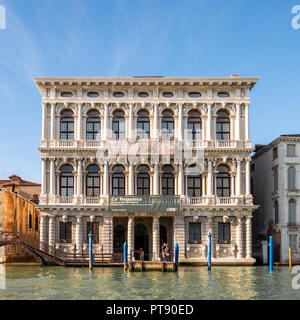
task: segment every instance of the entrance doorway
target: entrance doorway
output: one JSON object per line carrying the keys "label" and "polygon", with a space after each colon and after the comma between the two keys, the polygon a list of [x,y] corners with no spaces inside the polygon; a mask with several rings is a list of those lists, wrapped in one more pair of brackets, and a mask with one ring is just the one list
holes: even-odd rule
{"label": "entrance doorway", "polygon": [[138,252],[141,249],[141,247],[144,252],[144,260],[149,260],[149,255],[148,248],[149,250],[148,243],[148,231],[147,229],[144,225],[140,224],[139,224],[135,226],[134,235],[134,242],[135,258],[136,260],[140,260],[141,258]]}
{"label": "entrance doorway", "polygon": [[114,237],[113,249],[114,253],[121,253],[123,252],[123,248],[125,240],[125,228],[121,225],[117,225],[114,229]]}
{"label": "entrance doorway", "polygon": [[168,243],[167,240],[167,231],[166,227],[165,227],[162,225],[160,225],[160,248],[162,247],[164,243]]}

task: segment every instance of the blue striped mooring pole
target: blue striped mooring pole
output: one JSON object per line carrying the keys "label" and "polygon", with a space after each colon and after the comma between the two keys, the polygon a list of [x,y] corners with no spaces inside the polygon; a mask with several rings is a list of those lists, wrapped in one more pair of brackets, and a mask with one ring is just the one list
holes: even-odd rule
{"label": "blue striped mooring pole", "polygon": [[178,266],[179,254],[179,247],[178,243],[176,243],[175,248],[175,261],[174,261],[176,266]]}
{"label": "blue striped mooring pole", "polygon": [[91,231],[89,234],[89,269],[92,270],[93,268],[93,236]]}
{"label": "blue striped mooring pole", "polygon": [[128,266],[128,244],[129,243],[125,242],[123,248],[123,253],[124,265],[124,269],[126,270]]}
{"label": "blue striped mooring pole", "polygon": [[269,238],[269,271],[272,272],[273,268],[273,238],[271,235]]}
{"label": "blue striped mooring pole", "polygon": [[211,268],[211,234],[209,231],[208,236],[208,269],[210,272]]}

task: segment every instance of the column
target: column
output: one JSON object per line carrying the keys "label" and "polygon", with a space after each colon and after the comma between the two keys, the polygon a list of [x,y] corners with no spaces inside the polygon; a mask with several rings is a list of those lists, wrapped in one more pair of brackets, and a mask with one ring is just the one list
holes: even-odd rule
{"label": "column", "polygon": [[75,240],[76,246],[76,253],[78,253],[82,252],[82,218],[83,217],[80,216],[76,217],[76,236]]}
{"label": "column", "polygon": [[154,119],[153,134],[153,138],[156,138],[154,139],[158,138],[158,105],[156,104],[154,104]]}
{"label": "column", "polygon": [[237,103],[236,106],[236,111],[235,128],[235,140],[238,141],[240,140],[240,117],[241,119],[240,114],[240,103]]}
{"label": "column", "polygon": [[106,139],[110,136],[108,136],[108,128],[109,130],[108,125],[108,104],[104,104],[104,118],[102,134],[102,139],[103,141],[108,140]]}
{"label": "column", "polygon": [[206,138],[207,140],[211,140],[211,135],[212,119],[212,104],[208,104],[208,110],[207,123],[206,130],[207,128]]}
{"label": "column", "polygon": [[134,260],[134,216],[129,216],[128,219],[128,260]]}
{"label": "column", "polygon": [[50,131],[50,140],[54,140],[56,139],[55,134],[55,128],[56,130],[55,125],[55,105],[53,102],[51,105],[51,114]]}
{"label": "column", "polygon": [[237,159],[237,167],[236,184],[236,195],[239,196],[241,195],[241,159]]}
{"label": "column", "polygon": [[130,195],[134,195],[134,179],[133,164],[131,161],[129,164],[129,177],[128,190],[128,194]]}
{"label": "column", "polygon": [[183,195],[185,194],[184,189],[184,181],[183,164],[181,163],[179,164],[178,165],[178,195],[182,196]]}
{"label": "column", "polygon": [[231,197],[234,197],[235,193],[234,192],[234,184],[235,180],[234,182],[235,177],[233,173],[231,173],[230,178],[230,184],[231,182],[230,189]]}
{"label": "column", "polygon": [[46,242],[47,235],[46,232],[47,234],[46,225],[46,221],[47,217],[42,214],[40,217],[40,249],[43,250],[44,250],[44,246],[43,246]]}
{"label": "column", "polygon": [[153,233],[153,251],[152,260],[155,261],[160,260],[160,242],[159,244],[160,236],[160,232],[159,217],[155,216],[154,218],[153,216],[153,223],[152,227]]}
{"label": "column", "polygon": [[133,105],[131,102],[129,105],[129,114],[128,131],[128,139],[132,139],[133,137],[133,131],[132,133],[133,129]]}
{"label": "column", "polygon": [[47,115],[46,111],[47,109],[47,105],[46,103],[42,103],[42,140],[45,140],[46,139],[46,135],[47,121]]}
{"label": "column", "polygon": [[203,197],[207,195],[206,182],[206,178],[205,174],[202,174],[202,196]]}
{"label": "column", "polygon": [[50,195],[54,195],[55,193],[55,184],[56,180],[55,169],[55,159],[50,159]]}
{"label": "column", "polygon": [[155,195],[159,195],[159,166],[156,162],[154,165],[154,177],[153,175],[154,183],[153,194]]}
{"label": "column", "polygon": [[173,239],[174,241],[173,246],[173,251],[175,248],[176,242],[179,246],[179,262],[185,259],[185,230],[184,217],[182,216],[175,216],[173,219]]}
{"label": "column", "polygon": [[213,195],[212,192],[212,161],[210,160],[208,160],[208,168],[207,185],[207,196],[210,197]]}
{"label": "column", "polygon": [[78,105],[78,109],[77,126],[77,140],[81,140],[82,138],[82,105],[80,102]]}
{"label": "column", "polygon": [[50,252],[52,251],[51,249],[53,249],[55,245],[55,221],[54,216],[50,216],[49,219],[49,241],[48,243],[50,247]]}
{"label": "column", "polygon": [[182,141],[183,135],[183,107],[181,103],[178,106],[178,140],[181,141]]}
{"label": "column", "polygon": [[244,119],[245,123],[245,140],[248,141],[249,139],[249,104],[245,104],[245,121]]}
{"label": "column", "polygon": [[82,194],[82,160],[80,159],[78,160],[77,175],[77,196],[81,196]]}
{"label": "column", "polygon": [[246,259],[251,259],[252,257],[252,231],[251,218],[253,217],[247,216],[246,219]]}
{"label": "column", "polygon": [[237,217],[236,235],[237,251],[237,257],[238,259],[242,259],[244,257],[243,248],[243,218],[241,217]]}
{"label": "column", "polygon": [[42,177],[41,182],[42,186],[41,190],[42,195],[45,195],[46,193],[46,182],[47,184],[46,177],[46,167],[47,159],[43,158],[42,161]]}
{"label": "column", "polygon": [[103,246],[103,253],[108,253],[112,254],[113,252],[113,217],[104,217],[103,220],[103,231],[102,236],[103,242],[102,240]]}
{"label": "column", "polygon": [[104,172],[103,189],[103,195],[108,196],[109,194],[109,179],[108,164],[106,161],[104,164]]}
{"label": "column", "polygon": [[250,196],[251,192],[250,191],[250,159],[246,159],[246,169],[245,184],[246,182],[245,190],[246,196]]}

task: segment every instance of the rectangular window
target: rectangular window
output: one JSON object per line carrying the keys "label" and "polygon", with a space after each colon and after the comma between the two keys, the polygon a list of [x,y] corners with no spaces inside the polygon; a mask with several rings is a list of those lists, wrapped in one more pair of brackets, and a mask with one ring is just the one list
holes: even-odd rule
{"label": "rectangular window", "polygon": [[93,243],[99,243],[99,222],[87,222],[87,232],[86,243],[89,243],[89,236],[90,232],[92,232],[93,238]]}
{"label": "rectangular window", "polygon": [[201,223],[189,223],[189,243],[192,244],[200,244],[201,242]]}
{"label": "rectangular window", "polygon": [[38,222],[38,217],[36,214],[35,221],[35,231],[36,233],[39,229]]}
{"label": "rectangular window", "polygon": [[290,234],[289,237],[289,245],[291,248],[292,252],[298,252],[297,239],[297,235],[295,234]]}
{"label": "rectangular window", "polygon": [[274,149],[273,147],[273,160],[277,158],[278,158],[278,150],[276,146]]}
{"label": "rectangular window", "polygon": [[32,215],[30,212],[29,217],[29,229],[32,229]]}
{"label": "rectangular window", "polygon": [[63,223],[65,222],[60,222],[60,242],[65,243],[71,243],[72,241],[72,223],[70,222]]}
{"label": "rectangular window", "polygon": [[295,148],[295,144],[287,144],[287,156],[292,157],[294,157],[296,155]]}
{"label": "rectangular window", "polygon": [[218,223],[218,243],[221,244],[229,244],[230,242],[230,237],[231,239],[230,232],[230,223]]}
{"label": "rectangular window", "polygon": [[274,186],[273,184],[274,190],[274,192],[277,192],[278,190],[278,168],[274,168],[273,176],[274,182]]}

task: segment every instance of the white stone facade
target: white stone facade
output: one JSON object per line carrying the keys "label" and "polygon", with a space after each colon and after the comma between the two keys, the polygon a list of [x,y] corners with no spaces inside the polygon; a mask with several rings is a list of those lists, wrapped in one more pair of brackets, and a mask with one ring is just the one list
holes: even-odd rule
{"label": "white stone facade", "polygon": [[281,135],[269,144],[265,146],[258,146],[256,154],[252,157],[251,170],[251,180],[254,203],[260,206],[258,210],[254,212],[254,216],[253,220],[256,245],[259,251],[260,240],[267,239],[271,234],[274,238],[274,249],[275,261],[282,262],[288,262],[289,247],[292,246],[292,258],[296,261],[300,261],[300,216],[299,212],[300,204],[300,135]]}
{"label": "white stone facade", "polygon": [[[42,192],[40,197],[41,221],[41,240],[71,252],[87,250],[87,227],[90,222],[96,222],[98,237],[95,249],[106,253],[119,252],[124,240],[128,242],[130,252],[138,249],[145,239],[144,250],[149,259],[159,259],[161,243],[166,241],[172,250],[177,242],[180,249],[180,261],[206,262],[207,258],[207,233],[212,231],[212,261],[222,263],[253,263],[251,240],[251,222],[252,212],[255,208],[250,191],[250,155],[253,150],[249,135],[249,117],[250,93],[258,78],[241,78],[236,76],[225,78],[165,78],[161,77],[115,78],[40,78],[34,79],[42,96],[42,137],[40,149],[42,159]],[[113,193],[128,196],[142,195],[140,193],[152,196],[170,195],[181,199],[179,211],[145,212],[110,211],[110,200]],[[91,196],[87,195],[89,184],[89,167],[95,164],[99,169],[99,194]],[[116,143],[140,143],[136,156],[120,156],[119,151],[113,157],[111,152],[117,150]],[[92,110],[99,114],[98,135],[92,138],[90,121]],[[188,168],[193,163],[201,163],[195,179],[191,178]],[[65,222],[71,222],[68,241],[61,240]],[[62,177],[62,168],[66,165],[71,165],[70,179]],[[145,165],[149,179],[139,177],[141,165]],[[114,170],[118,164],[124,168],[119,181]],[[146,127],[146,136],[141,137],[139,130],[140,126]],[[62,190],[63,183],[70,183],[72,187]],[[166,173],[166,164],[171,164],[171,173]],[[180,146],[180,155],[176,154],[177,146]],[[159,150],[152,156],[156,146]],[[118,140],[114,134],[120,135]]]}

